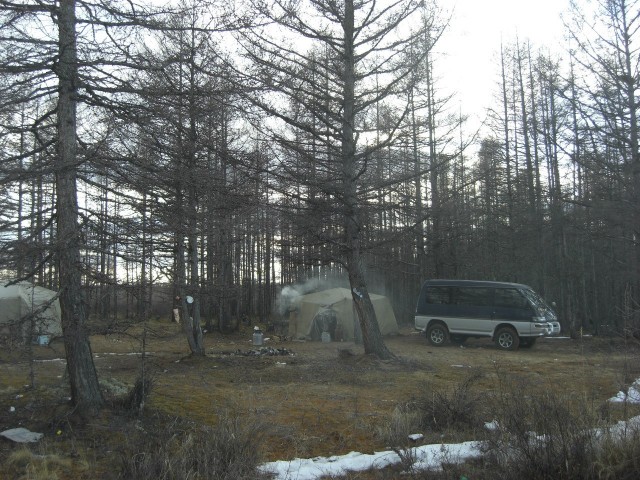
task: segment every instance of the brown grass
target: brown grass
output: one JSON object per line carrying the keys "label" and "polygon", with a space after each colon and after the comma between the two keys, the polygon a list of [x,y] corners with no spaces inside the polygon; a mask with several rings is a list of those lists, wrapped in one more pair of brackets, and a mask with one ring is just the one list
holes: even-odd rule
{"label": "brown grass", "polygon": [[[361,346],[341,343],[283,342],[270,341],[268,345],[290,349],[294,356],[239,356],[232,353],[251,350],[251,330],[232,335],[206,334],[206,358],[190,358],[186,341],[176,324],[157,322],[148,325],[144,374],[153,379],[151,394],[145,403],[141,419],[121,410],[106,410],[98,418],[79,420],[71,413],[67,403],[68,391],[63,362],[53,360],[64,357],[62,342],[56,341],[49,347],[33,347],[33,363],[25,352],[18,349],[0,352],[0,430],[23,426],[46,434],[38,449],[72,459],[80,459],[91,466],[88,473],[79,468],[70,478],[114,478],[113,460],[121,454],[119,448],[139,422],[154,422],[171,429],[170,419],[178,418],[195,426],[215,427],[224,418],[238,418],[264,426],[265,440],[259,453],[262,461],[347,453],[353,450],[369,453],[386,449],[407,433],[425,433],[425,443],[473,440],[474,429],[445,428],[437,431],[423,422],[411,426],[415,416],[402,408],[427,402],[467,401],[451,408],[471,409],[477,423],[491,420],[492,405],[484,405],[479,413],[474,410],[483,392],[494,394],[508,384],[521,393],[551,391],[570,399],[569,403],[605,413],[611,421],[637,414],[636,407],[607,405],[607,399],[640,375],[639,348],[616,338],[541,339],[534,348],[512,352],[501,352],[487,340],[469,340],[464,347],[450,346],[435,348],[428,345],[424,337],[407,328],[398,336],[385,339],[398,360],[384,362],[363,354]],[[91,340],[97,369],[107,398],[122,398],[122,392],[134,386],[142,370],[141,350],[142,326],[135,326],[120,334],[93,336]],[[8,460],[20,447],[0,439],[0,478],[19,478]],[[461,386],[474,374],[472,399],[459,398]],[[63,468],[56,478],[67,478]]]}

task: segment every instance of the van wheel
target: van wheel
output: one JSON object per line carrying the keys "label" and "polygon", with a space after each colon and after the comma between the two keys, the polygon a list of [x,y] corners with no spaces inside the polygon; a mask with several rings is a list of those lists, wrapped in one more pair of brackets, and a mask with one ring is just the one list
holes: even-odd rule
{"label": "van wheel", "polygon": [[498,329],[495,335],[495,342],[499,348],[506,350],[516,350],[518,347],[520,342],[517,333],[513,328],[509,327],[503,327]]}
{"label": "van wheel", "polygon": [[449,334],[447,329],[444,325],[439,323],[436,323],[429,326],[426,331],[426,336],[430,344],[434,346],[441,346],[445,344],[449,341]]}

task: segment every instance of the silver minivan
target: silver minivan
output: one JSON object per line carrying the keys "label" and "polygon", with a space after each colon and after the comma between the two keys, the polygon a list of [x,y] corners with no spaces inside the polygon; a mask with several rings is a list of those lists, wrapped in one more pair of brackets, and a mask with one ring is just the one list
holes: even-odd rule
{"label": "silver minivan", "polygon": [[555,312],[535,291],[528,286],[516,283],[462,280],[427,280],[423,285],[417,302],[415,318],[415,328],[426,332],[427,339],[433,346],[440,346],[449,342],[460,343],[471,337],[491,337],[500,349],[514,350],[520,347],[532,347],[538,338],[544,336],[554,336],[560,334],[560,326]]}

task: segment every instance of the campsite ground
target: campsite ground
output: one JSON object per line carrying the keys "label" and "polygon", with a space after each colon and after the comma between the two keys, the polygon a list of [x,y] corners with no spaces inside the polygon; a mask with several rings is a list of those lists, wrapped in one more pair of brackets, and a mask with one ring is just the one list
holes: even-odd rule
{"label": "campsite ground", "polygon": [[[363,354],[362,347],[349,343],[306,342],[270,339],[265,344],[272,349],[254,355],[250,328],[233,335],[205,334],[206,358],[189,357],[187,343],[178,326],[167,322],[152,322],[144,329],[139,324],[119,333],[93,335],[91,339],[96,367],[105,391],[111,396],[123,395],[142,371],[153,379],[153,387],[143,414],[163,413],[164,418],[185,417],[199,424],[215,424],[222,415],[261,425],[266,433],[262,459],[273,460],[341,454],[354,450],[369,452],[387,449],[388,431],[394,409],[415,402],[434,400],[437,392],[449,394],[475,374],[474,388],[483,393],[512,387],[521,391],[555,392],[575,402],[606,410],[607,400],[640,376],[640,350],[634,341],[614,338],[541,339],[534,348],[512,352],[500,351],[487,340],[469,340],[463,347],[451,346],[436,348],[428,345],[425,338],[407,327],[397,336],[386,338],[386,343],[397,359],[384,362]],[[0,431],[21,426],[46,434],[38,449],[60,451],[91,465],[91,472],[77,478],[109,478],[124,426],[121,420],[107,414],[79,426],[70,419],[62,342],[56,339],[49,347],[5,348],[0,351]],[[11,478],[5,459],[19,446],[0,438],[0,478]],[[422,431],[425,443],[460,441],[459,433]],[[484,421],[491,421],[491,405],[486,405]],[[85,443],[76,441],[81,430]],[[613,412],[620,417],[634,412]],[[143,340],[147,354],[141,357]]]}

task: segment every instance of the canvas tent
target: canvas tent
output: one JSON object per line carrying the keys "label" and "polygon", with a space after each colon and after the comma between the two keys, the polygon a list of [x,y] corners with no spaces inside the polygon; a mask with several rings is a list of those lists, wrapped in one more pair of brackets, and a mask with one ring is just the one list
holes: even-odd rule
{"label": "canvas tent", "polygon": [[[296,310],[290,315],[289,324],[289,336],[293,338],[303,338],[319,340],[323,331],[331,334],[331,340],[337,340],[354,341],[360,337],[360,329],[350,290],[343,288],[335,288],[300,296],[295,302]],[[394,312],[388,299],[382,295],[370,294],[380,329],[383,336],[399,332]]]}
{"label": "canvas tent", "polygon": [[17,284],[8,286],[0,286],[0,334],[14,340],[28,341],[47,336],[49,338],[62,335],[60,306],[55,292],[46,288],[34,286],[26,282],[22,282]]}

